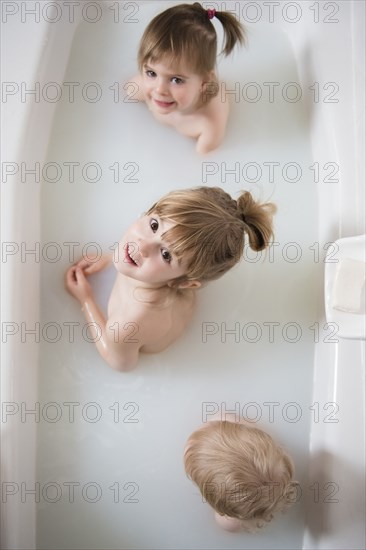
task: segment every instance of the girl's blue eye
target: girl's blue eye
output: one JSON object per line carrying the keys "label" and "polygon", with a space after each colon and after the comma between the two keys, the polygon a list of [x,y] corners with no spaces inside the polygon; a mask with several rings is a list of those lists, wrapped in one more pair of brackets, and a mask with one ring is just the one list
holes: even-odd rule
{"label": "girl's blue eye", "polygon": [[155,219],[151,219],[150,222],[150,226],[153,232],[155,233],[159,227],[159,224],[157,220]]}
{"label": "girl's blue eye", "polygon": [[170,263],[172,259],[170,252],[166,249],[162,249],[161,252],[161,254],[163,258],[163,260],[167,262],[168,263]]}

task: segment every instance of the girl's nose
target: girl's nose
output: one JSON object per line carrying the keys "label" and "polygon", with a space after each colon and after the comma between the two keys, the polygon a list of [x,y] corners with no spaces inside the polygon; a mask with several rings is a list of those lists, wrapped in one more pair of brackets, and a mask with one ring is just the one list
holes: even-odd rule
{"label": "girl's nose", "polygon": [[156,92],[163,95],[167,93],[168,89],[168,88],[167,84],[165,80],[161,78],[158,78],[156,82]]}
{"label": "girl's nose", "polygon": [[146,258],[148,256],[149,252],[149,244],[146,242],[140,239],[138,239],[138,249],[142,257]]}

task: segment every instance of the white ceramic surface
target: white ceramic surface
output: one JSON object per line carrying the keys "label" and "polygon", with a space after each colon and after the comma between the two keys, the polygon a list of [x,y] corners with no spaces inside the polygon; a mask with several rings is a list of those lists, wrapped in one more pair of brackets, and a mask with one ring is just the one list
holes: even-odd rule
{"label": "white ceramic surface", "polygon": [[[326,318],[329,323],[334,323],[337,327],[337,335],[342,338],[359,339],[366,339],[366,315],[362,308],[363,303],[360,303],[360,313],[353,313],[339,310],[333,307],[334,293],[334,288],[338,264],[341,260],[350,259],[365,262],[366,256],[366,235],[360,235],[358,236],[345,238],[337,240],[328,249],[326,258],[325,281],[325,298]],[[360,297],[364,301],[364,290]]]}

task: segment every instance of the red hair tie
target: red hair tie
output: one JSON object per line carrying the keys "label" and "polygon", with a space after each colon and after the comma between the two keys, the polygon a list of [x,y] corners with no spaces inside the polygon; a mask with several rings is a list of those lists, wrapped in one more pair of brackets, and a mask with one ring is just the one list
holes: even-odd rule
{"label": "red hair tie", "polygon": [[209,9],[207,10],[208,16],[208,17],[210,20],[214,18],[216,14],[216,10],[214,9]]}

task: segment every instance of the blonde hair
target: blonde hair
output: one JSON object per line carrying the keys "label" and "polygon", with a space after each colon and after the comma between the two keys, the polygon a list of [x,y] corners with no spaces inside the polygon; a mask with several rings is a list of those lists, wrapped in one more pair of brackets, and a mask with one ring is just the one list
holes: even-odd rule
{"label": "blonde hair", "polygon": [[242,192],[237,201],[222,189],[218,187],[199,187],[189,189],[173,191],[163,197],[148,210],[147,215],[155,214],[162,219],[174,222],[174,227],[164,233],[162,237],[168,242],[170,251],[177,256],[178,260],[184,259],[187,265],[186,275],[173,280],[176,287],[183,281],[197,280],[204,282],[217,279],[239,262],[243,253],[246,235],[253,250],[260,251],[266,248],[273,237],[272,222],[272,217],[276,209],[274,204],[256,202],[248,191]]}
{"label": "blonde hair", "polygon": [[[208,15],[208,11],[198,3],[192,4],[182,4],[171,7],[154,17],[147,27],[141,39],[138,54],[138,63],[140,72],[149,59],[154,62],[167,57],[172,63],[177,64],[184,60],[194,73],[200,75],[206,75],[215,68],[217,53],[217,38],[216,31]],[[215,16],[223,26],[225,39],[223,53],[226,56],[230,54],[237,42],[244,43],[244,30],[242,26],[236,19],[234,15],[224,11],[216,11]]]}
{"label": "blonde hair", "polygon": [[296,499],[298,482],[292,481],[294,470],[292,460],[273,440],[266,432],[250,425],[225,421],[210,421],[203,427],[192,433],[188,440],[184,458],[185,469],[188,476],[199,488],[203,497],[218,514],[240,519],[242,529],[251,532],[255,531],[267,522],[271,521],[275,513],[286,510]]}

